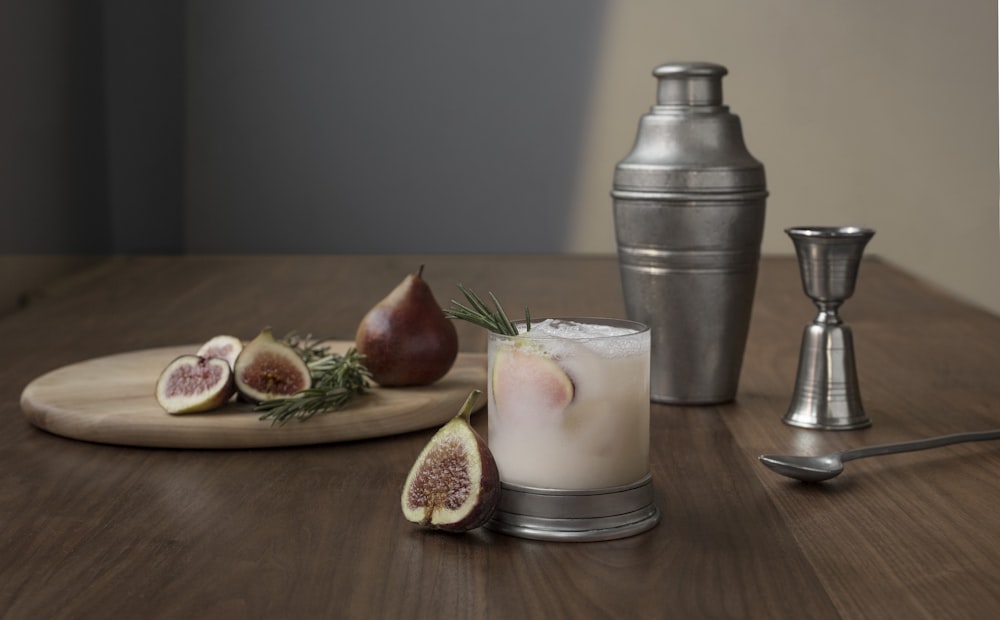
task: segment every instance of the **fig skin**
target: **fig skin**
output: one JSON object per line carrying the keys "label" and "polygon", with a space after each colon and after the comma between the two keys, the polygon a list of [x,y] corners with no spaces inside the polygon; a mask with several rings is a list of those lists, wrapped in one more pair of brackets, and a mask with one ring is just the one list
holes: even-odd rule
{"label": "fig skin", "polygon": [[288,397],[302,390],[310,388],[312,384],[311,374],[305,362],[293,348],[285,343],[275,339],[270,329],[265,327],[258,336],[244,346],[234,364],[233,370],[235,385],[240,397],[252,403],[257,403],[278,398]]}
{"label": "fig skin", "polygon": [[364,363],[371,373],[374,381],[384,387],[395,387],[428,385],[440,380],[452,367],[458,355],[458,335],[454,324],[447,318],[422,275],[422,265],[417,272],[409,275],[383,299],[368,311],[359,324],[355,338],[355,348],[365,356]]}
{"label": "fig skin", "polygon": [[[220,407],[230,399],[235,390],[232,370],[227,361],[220,358],[207,359],[191,354],[180,356],[171,361],[159,376],[154,393],[157,401],[166,412],[172,414],[181,414],[208,411]],[[217,375],[215,381],[200,393],[194,394],[171,394],[171,377],[177,377],[179,373],[183,373],[183,368],[192,371],[194,375],[206,376],[214,371]]]}
{"label": "fig skin", "polygon": [[[480,393],[474,389],[457,415],[438,430],[423,449],[408,474],[401,496],[401,508],[406,519],[424,527],[451,532],[464,532],[481,527],[491,519],[499,504],[501,489],[499,470],[486,442],[471,425],[470,418],[474,404]],[[455,479],[453,462],[434,461],[458,449],[465,455],[464,465],[467,478]],[[463,500],[457,508],[446,505],[457,496]],[[418,488],[422,482],[425,487],[422,494]]]}

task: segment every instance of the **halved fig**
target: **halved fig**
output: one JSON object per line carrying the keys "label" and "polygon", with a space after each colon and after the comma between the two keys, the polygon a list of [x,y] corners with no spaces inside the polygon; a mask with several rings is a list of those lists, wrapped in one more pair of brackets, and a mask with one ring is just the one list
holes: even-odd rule
{"label": "halved fig", "polygon": [[484,525],[493,515],[500,500],[500,481],[498,468],[487,444],[471,425],[470,416],[481,391],[473,390],[456,416],[437,431],[424,448],[411,468],[404,485],[401,498],[402,511],[407,520],[426,527],[455,532],[467,531]]}
{"label": "halved fig", "polygon": [[219,407],[229,400],[233,392],[234,387],[232,371],[227,361],[222,359],[206,359],[196,355],[183,355],[173,360],[162,372],[157,381],[155,395],[158,402],[168,413],[179,414],[205,411]]}
{"label": "halved fig", "polygon": [[236,388],[241,396],[250,401],[257,403],[278,398],[288,397],[312,386],[311,374],[304,360],[291,346],[274,338],[270,329],[265,328],[258,336],[244,346],[234,364],[234,376]]}
{"label": "halved fig", "polygon": [[243,348],[243,342],[239,338],[228,335],[217,335],[205,342],[199,349],[196,354],[204,358],[218,358],[225,359],[232,368],[236,360]]}
{"label": "halved fig", "polygon": [[561,413],[573,400],[575,389],[573,382],[562,367],[554,360],[539,352],[530,350],[527,346],[498,349],[495,355],[492,373],[492,389],[494,404],[502,416],[507,412],[522,411],[532,411],[539,415],[555,415]]}

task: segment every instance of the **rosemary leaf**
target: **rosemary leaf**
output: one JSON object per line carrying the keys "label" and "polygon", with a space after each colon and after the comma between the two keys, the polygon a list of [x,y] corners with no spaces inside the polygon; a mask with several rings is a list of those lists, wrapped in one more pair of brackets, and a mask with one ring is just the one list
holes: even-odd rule
{"label": "rosemary leaf", "polygon": [[[464,296],[468,305],[462,303],[453,299],[451,307],[443,310],[447,318],[464,320],[496,333],[509,336],[519,335],[516,327],[506,314],[498,299],[492,292],[488,294],[495,309],[490,309],[480,296],[470,289],[465,288],[462,284],[456,285]],[[526,328],[530,330],[530,311],[525,307]]]}
{"label": "rosemary leaf", "polygon": [[314,339],[310,333],[304,336],[299,336],[298,333],[293,331],[288,333],[282,340],[296,351],[308,365],[317,360],[329,355],[329,347],[323,344],[331,339]]}
{"label": "rosemary leaf", "polygon": [[517,335],[517,329],[509,319],[506,314],[502,306],[496,296],[491,291],[489,295],[493,303],[497,310],[497,319],[503,324],[504,332],[508,335]]}

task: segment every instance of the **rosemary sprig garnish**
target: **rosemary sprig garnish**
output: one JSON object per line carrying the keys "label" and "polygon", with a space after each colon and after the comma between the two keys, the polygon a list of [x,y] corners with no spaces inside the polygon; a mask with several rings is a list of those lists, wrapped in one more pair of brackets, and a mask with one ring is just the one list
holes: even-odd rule
{"label": "rosemary sprig garnish", "polygon": [[[451,307],[443,311],[448,318],[465,320],[488,330],[502,335],[518,336],[518,329],[508,317],[498,299],[492,292],[487,293],[495,309],[490,309],[478,294],[459,283],[457,286],[464,296],[468,305],[463,304],[453,299]],[[531,326],[530,311],[526,306],[525,311],[526,330],[530,332]]]}
{"label": "rosemary sprig garnish", "polygon": [[299,353],[307,363],[312,379],[312,387],[302,390],[291,396],[262,402],[255,406],[255,411],[263,412],[261,420],[271,419],[272,425],[283,425],[293,418],[303,422],[316,414],[342,409],[356,397],[367,392],[371,375],[363,363],[364,356],[351,347],[345,354],[330,353],[328,346],[323,346],[321,341],[312,341],[308,335],[304,339],[291,334],[285,338],[285,342]]}

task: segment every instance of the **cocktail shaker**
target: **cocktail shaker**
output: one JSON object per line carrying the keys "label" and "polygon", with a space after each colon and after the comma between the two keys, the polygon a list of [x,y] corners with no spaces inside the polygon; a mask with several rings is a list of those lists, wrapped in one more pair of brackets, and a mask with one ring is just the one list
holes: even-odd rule
{"label": "cocktail shaker", "polygon": [[767,193],[764,167],[745,147],[740,119],[723,104],[722,79],[728,69],[715,63],[686,62],[662,64],[652,72],[658,81],[657,104],[641,118],[632,151],[616,166],[612,196],[621,279],[628,318],[651,326],[651,399],[658,402],[696,405],[726,402],[735,399],[756,285]]}

